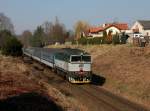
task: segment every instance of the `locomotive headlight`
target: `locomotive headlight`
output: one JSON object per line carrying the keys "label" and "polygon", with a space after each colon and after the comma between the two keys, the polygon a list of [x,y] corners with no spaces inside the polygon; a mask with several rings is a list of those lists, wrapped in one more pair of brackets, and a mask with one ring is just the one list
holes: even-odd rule
{"label": "locomotive headlight", "polygon": [[72,82],[73,81],[76,80],[72,77],[70,78]]}
{"label": "locomotive headlight", "polygon": [[76,80],[72,77],[69,77],[69,81],[74,81]]}
{"label": "locomotive headlight", "polygon": [[83,77],[83,81],[86,81],[88,79],[84,78]]}

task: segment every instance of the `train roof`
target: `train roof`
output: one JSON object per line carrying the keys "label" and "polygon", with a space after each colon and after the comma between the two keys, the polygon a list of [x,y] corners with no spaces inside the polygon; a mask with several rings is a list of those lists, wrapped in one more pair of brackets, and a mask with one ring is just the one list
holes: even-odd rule
{"label": "train roof", "polygon": [[50,52],[54,54],[62,53],[66,53],[65,54],[70,56],[71,55],[79,55],[83,54],[86,55],[90,55],[90,54],[84,51],[79,49],[65,48],[40,48],[32,47],[32,49],[39,50],[41,50],[49,53]]}
{"label": "train roof", "polygon": [[70,56],[71,55],[79,55],[84,54],[85,55],[89,55],[89,54],[82,50],[78,49],[64,48],[46,48],[42,50],[47,50],[48,52],[59,53],[65,53],[65,54]]}
{"label": "train roof", "polygon": [[88,53],[82,50],[78,49],[65,48],[62,49],[64,52],[65,53],[69,55],[79,55],[83,54],[90,55]]}

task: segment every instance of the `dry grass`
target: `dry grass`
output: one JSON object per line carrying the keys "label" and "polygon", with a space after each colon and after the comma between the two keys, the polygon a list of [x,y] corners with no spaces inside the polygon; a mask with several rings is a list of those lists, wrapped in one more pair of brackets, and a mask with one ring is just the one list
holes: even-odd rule
{"label": "dry grass", "polygon": [[93,71],[97,74],[105,77],[106,79],[106,83],[102,86],[106,89],[123,96],[131,100],[136,101],[140,103],[145,105],[150,106],[150,57],[150,46],[149,46],[145,48],[140,48],[134,47],[127,45],[115,45],[117,46],[111,45],[96,45],[90,46],[92,45],[86,46],[65,46],[61,45],[63,46],[48,46],[51,47],[56,47],[54,48],[62,47],[66,47],[77,48],[82,49],[90,53],[91,53],[93,61]]}
{"label": "dry grass", "polygon": [[71,111],[88,111],[88,110],[85,106],[81,104],[76,100],[72,97],[68,96],[67,96],[63,94],[58,90],[57,89],[52,87],[51,85],[44,81],[40,81],[40,85],[45,89],[45,93],[51,96],[51,97],[56,103],[64,108],[64,110]]}
{"label": "dry grass", "polygon": [[[14,93],[18,94],[26,92],[35,91],[40,89],[40,88],[36,83],[31,80],[25,75],[27,72],[27,66],[24,65],[22,61],[18,58],[6,57],[0,55],[0,91],[1,89],[0,94],[0,99],[2,99],[13,96],[16,94]],[[15,92],[13,93],[10,92]]]}
{"label": "dry grass", "polygon": [[86,107],[81,104],[73,98],[72,97],[68,97],[63,94],[58,90],[54,88],[49,84],[47,84],[44,80],[36,78],[36,76],[33,76],[31,69],[31,66],[27,64],[23,64],[25,63],[19,58],[5,57],[1,55],[0,56],[0,99],[6,99],[6,98],[14,96],[19,95],[22,93],[25,93],[36,92],[46,96],[48,98],[52,100],[60,106],[66,111],[87,111]]}

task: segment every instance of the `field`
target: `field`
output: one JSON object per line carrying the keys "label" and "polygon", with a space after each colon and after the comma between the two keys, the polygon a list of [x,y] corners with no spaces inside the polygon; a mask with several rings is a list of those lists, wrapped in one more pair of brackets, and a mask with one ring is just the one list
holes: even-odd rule
{"label": "field", "polygon": [[149,73],[150,67],[149,69],[150,63],[150,47],[142,48],[134,47],[130,45],[115,45],[117,46],[111,45],[98,45],[90,46],[92,45],[86,46],[68,46],[60,45],[58,46],[48,46],[51,47],[66,47],[77,48],[82,49],[90,53],[91,53],[92,57],[93,65],[93,72],[97,74],[98,75],[103,76],[106,80],[102,87],[114,93],[122,96],[131,100],[131,101],[135,101],[141,104],[148,106],[150,106],[150,77]]}

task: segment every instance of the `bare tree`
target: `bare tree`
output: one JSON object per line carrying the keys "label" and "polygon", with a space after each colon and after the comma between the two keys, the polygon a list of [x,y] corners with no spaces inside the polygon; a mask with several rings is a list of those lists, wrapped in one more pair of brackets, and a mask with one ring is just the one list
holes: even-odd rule
{"label": "bare tree", "polygon": [[21,39],[20,39],[22,43],[24,46],[25,47],[29,47],[30,45],[30,40],[32,36],[32,33],[28,30],[27,30],[23,32],[21,36]]}
{"label": "bare tree", "polygon": [[57,41],[63,43],[64,43],[65,39],[66,30],[64,24],[61,24],[56,16],[55,22],[53,26],[53,33],[52,31],[53,35],[53,38]]}
{"label": "bare tree", "polygon": [[9,31],[13,34],[14,34],[14,27],[10,19],[11,18],[9,18],[2,13],[0,13],[0,31],[4,30],[8,30]]}
{"label": "bare tree", "polygon": [[57,42],[64,43],[65,39],[67,35],[67,32],[65,28],[64,24],[60,23],[58,18],[56,16],[55,22],[51,23],[53,22],[47,22],[49,21],[44,22],[44,25],[43,23],[42,27],[44,30],[46,37],[46,42],[50,43],[49,44]]}
{"label": "bare tree", "polygon": [[76,39],[79,39],[82,35],[82,34],[88,30],[89,28],[89,24],[87,22],[83,21],[78,21],[75,23],[75,27],[74,25]]}
{"label": "bare tree", "polygon": [[51,26],[52,26],[52,23],[48,21],[45,22],[41,25],[44,30],[45,34],[49,34]]}
{"label": "bare tree", "polygon": [[46,44],[50,44],[52,41],[53,40],[52,37],[53,23],[48,21],[45,22],[41,25],[44,30],[45,36],[46,36],[44,41],[45,41]]}

